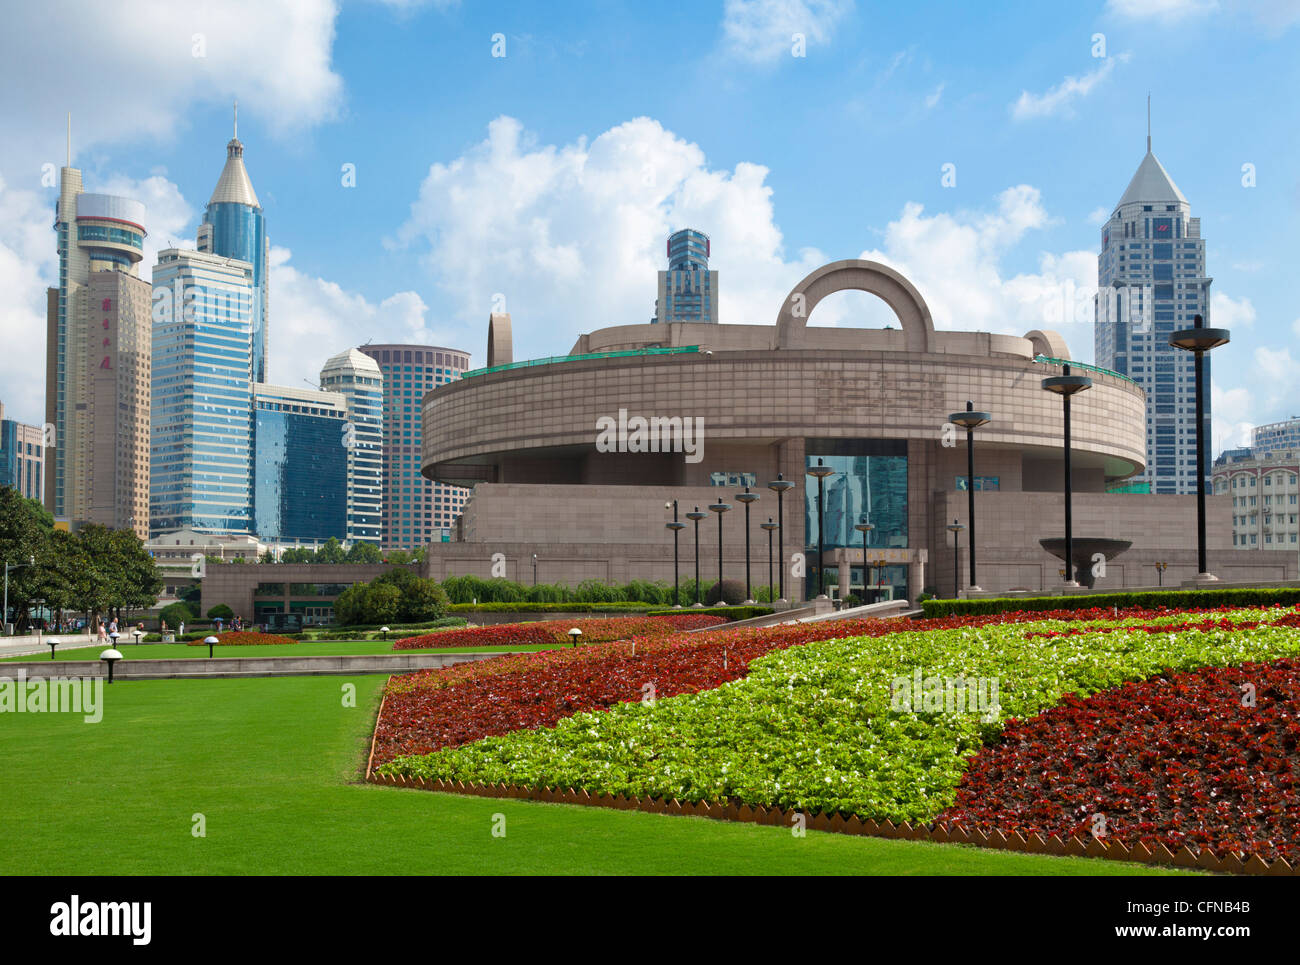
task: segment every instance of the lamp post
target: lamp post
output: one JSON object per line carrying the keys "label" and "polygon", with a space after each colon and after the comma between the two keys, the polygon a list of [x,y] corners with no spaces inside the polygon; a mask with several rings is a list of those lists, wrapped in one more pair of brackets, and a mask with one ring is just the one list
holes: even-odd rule
{"label": "lamp post", "polygon": [[55,655],[55,651],[57,644],[57,640],[52,640],[47,644],[50,648],[51,652],[51,659],[53,662],[56,658]]}
{"label": "lamp post", "polygon": [[824,482],[827,477],[833,474],[834,470],[824,465],[823,459],[818,457],[817,464],[807,469],[807,474],[817,479],[818,489],[818,598],[824,598],[824,524]]}
{"label": "lamp post", "polygon": [[745,554],[746,604],[751,606],[754,602],[751,590],[750,552],[750,505],[760,498],[759,494],[751,492],[749,486],[745,485],[744,492],[736,495],[736,499],[744,504],[745,510]]}
{"label": "lamp post", "polygon": [[209,635],[203,640],[209,647],[209,658],[212,659],[214,655],[213,648],[219,641],[216,636]]}
{"label": "lamp post", "polygon": [[140,641],[143,634],[143,631],[137,628],[131,632],[135,638],[135,642],[137,646],[140,644]]}
{"label": "lamp post", "polygon": [[109,648],[101,653],[100,658],[107,665],[108,671],[108,682],[110,685],[113,681],[113,672],[114,664],[124,656],[119,651],[113,648]]}
{"label": "lamp post", "polygon": [[777,494],[778,502],[778,516],[777,520],[778,538],[778,555],[782,560],[779,579],[779,598],[783,603],[786,598],[784,587],[785,566],[783,515],[783,495],[794,486],[793,482],[784,479],[783,474],[779,472],[776,480],[770,481],[766,487]]}
{"label": "lamp post", "polygon": [[570,637],[572,645],[575,649],[577,647],[580,639],[583,634],[580,628],[573,627],[568,632],[568,636]]}
{"label": "lamp post", "polygon": [[960,592],[959,581],[959,533],[967,527],[955,518],[953,522],[945,528],[953,534],[954,562],[954,600],[958,597]]}
{"label": "lamp post", "polygon": [[674,607],[680,607],[679,592],[679,534],[686,524],[679,521],[678,516],[678,501],[673,499],[670,503],[665,503],[665,509],[671,507],[673,512],[673,520],[665,525],[673,533],[674,541]]}
{"label": "lamp post", "polygon": [[4,575],[3,608],[0,612],[0,629],[3,629],[4,634],[8,636],[8,599],[9,571],[28,566],[34,565],[34,555],[29,557],[28,563],[9,564],[7,561],[4,565]]}
{"label": "lamp post", "polygon": [[390,628],[387,626],[382,626],[381,631],[382,637],[385,643],[386,641],[386,637],[388,632],[390,632]]}
{"label": "lamp post", "polygon": [[974,479],[973,434],[975,429],[987,424],[992,420],[988,413],[974,411],[972,402],[967,400],[965,412],[951,413],[948,420],[966,431],[968,472],[967,477],[969,530],[968,548],[970,584],[969,590],[980,591],[976,578],[975,510]]}
{"label": "lamp post", "polygon": [[1071,457],[1071,402],[1072,396],[1091,387],[1092,379],[1083,376],[1071,375],[1069,364],[1063,364],[1062,376],[1045,378],[1041,382],[1042,388],[1061,397],[1063,406],[1064,463],[1064,502],[1066,586],[1077,587],[1078,583],[1074,573],[1072,531],[1072,480]]}
{"label": "lamp post", "polygon": [[722,502],[720,497],[718,502],[708,506],[709,511],[716,514],[718,521],[718,577],[719,603],[726,604],[722,586],[723,578],[723,538],[722,515],[730,510],[731,506]]}
{"label": "lamp post", "polygon": [[1158,584],[1161,588],[1163,585],[1163,573],[1167,568],[1167,563],[1162,561],[1158,561],[1154,565],[1157,570],[1158,576]]}
{"label": "lamp post", "polygon": [[769,564],[768,584],[769,596],[769,602],[773,602],[772,594],[775,588],[773,581],[773,532],[778,529],[778,524],[773,522],[769,516],[768,522],[759,524],[761,528],[767,531],[768,536]]}
{"label": "lamp post", "polygon": [[1169,338],[1169,345],[1194,353],[1197,460],[1198,569],[1197,581],[1213,581],[1218,579],[1208,572],[1206,541],[1204,410],[1203,362],[1205,353],[1230,341],[1228,329],[1205,328],[1203,316],[1198,314],[1194,316],[1194,328],[1174,331]]}
{"label": "lamp post", "polygon": [[537,575],[538,557],[535,552],[532,556],[533,581],[532,582],[533,586],[537,586]]}
{"label": "lamp post", "polygon": [[699,535],[698,531],[699,521],[707,517],[707,513],[701,512],[697,506],[694,510],[685,514],[694,523],[695,581],[694,606],[700,606],[700,579],[699,556]]}
{"label": "lamp post", "polygon": [[[864,586],[863,603],[876,602],[867,600],[867,571],[868,541],[869,533],[874,529],[874,525],[868,522],[864,515],[860,522],[853,527],[862,534],[863,548],[863,574]],[[851,583],[851,579],[847,582]]]}

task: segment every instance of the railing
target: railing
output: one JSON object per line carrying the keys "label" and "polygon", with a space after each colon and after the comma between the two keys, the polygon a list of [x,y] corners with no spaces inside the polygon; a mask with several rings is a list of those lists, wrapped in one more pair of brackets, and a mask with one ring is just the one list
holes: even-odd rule
{"label": "railing", "polygon": [[674,347],[658,347],[610,352],[547,357],[516,362],[466,371],[462,375],[462,379],[503,371],[535,366],[582,360],[605,359],[644,356],[671,355],[700,352],[700,345]]}
{"label": "railing", "polygon": [[1069,365],[1074,369],[1081,369],[1117,378],[1137,385],[1136,381],[1118,372],[1087,363],[1038,355],[1032,360],[1037,363],[1057,365]]}

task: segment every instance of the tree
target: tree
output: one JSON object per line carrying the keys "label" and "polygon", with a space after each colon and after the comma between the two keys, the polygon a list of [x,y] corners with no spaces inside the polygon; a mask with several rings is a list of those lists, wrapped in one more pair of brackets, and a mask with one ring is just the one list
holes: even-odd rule
{"label": "tree", "polygon": [[397,621],[401,609],[403,593],[393,584],[376,582],[369,585],[365,593],[365,614],[366,622],[374,624],[386,624]]}
{"label": "tree", "polygon": [[405,589],[402,595],[400,617],[405,622],[419,622],[436,620],[445,616],[450,604],[446,593],[436,581],[429,579],[415,578]]}
{"label": "tree", "polygon": [[207,617],[212,620],[219,618],[227,622],[233,620],[235,615],[233,609],[226,604],[218,604],[207,610]]}
{"label": "tree", "polygon": [[[26,499],[13,487],[0,487],[0,564],[8,563],[16,567],[9,572],[9,603],[16,613],[19,629],[26,630],[31,601],[42,598],[37,588],[43,585],[42,562],[51,544],[54,524],[53,517],[35,500]],[[8,621],[8,614],[0,614],[0,622]]]}
{"label": "tree", "polygon": [[344,559],[347,563],[360,564],[373,564],[383,562],[382,554],[375,544],[363,541],[356,541],[347,552]]}
{"label": "tree", "polygon": [[339,541],[335,537],[331,537],[316,551],[314,563],[338,564],[345,562],[345,554]]}
{"label": "tree", "polygon": [[160,614],[160,620],[168,626],[173,631],[177,630],[182,622],[197,620],[197,611],[191,609],[189,605],[178,601],[163,608]]}
{"label": "tree", "polygon": [[412,563],[412,554],[405,550],[397,549],[389,551],[385,562],[396,565],[406,565]]}

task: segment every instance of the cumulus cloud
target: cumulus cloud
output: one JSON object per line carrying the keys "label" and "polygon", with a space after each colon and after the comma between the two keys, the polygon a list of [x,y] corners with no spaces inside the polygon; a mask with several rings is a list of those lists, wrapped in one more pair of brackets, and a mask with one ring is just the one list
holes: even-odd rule
{"label": "cumulus cloud", "polygon": [[45,311],[47,286],[57,275],[57,263],[48,197],[35,191],[15,189],[0,175],[0,290],[6,294],[0,301],[0,332],[5,350],[0,355],[0,378],[7,417],[40,425],[44,420],[44,390],[46,327]]}
{"label": "cumulus cloud", "polygon": [[1124,18],[1135,20],[1158,20],[1166,22],[1172,22],[1205,15],[1220,9],[1217,0],[1108,0],[1106,8],[1108,12]]}
{"label": "cumulus cloud", "polygon": [[794,34],[803,34],[808,48],[829,43],[833,29],[853,7],[852,0],[725,0],[723,26],[723,39],[726,50],[738,59],[757,64],[770,63],[791,55]]}
{"label": "cumulus cloud", "polygon": [[1251,432],[1256,424],[1251,415],[1254,410],[1254,400],[1246,388],[1220,388],[1216,382],[1211,382],[1211,453],[1216,456],[1226,449],[1247,447],[1251,445]]}
{"label": "cumulus cloud", "polygon": [[1117,62],[1127,60],[1127,54],[1103,59],[1101,64],[1093,70],[1080,76],[1068,76],[1059,84],[1040,94],[1034,94],[1024,89],[1011,108],[1012,117],[1019,121],[1072,113],[1074,102],[1088,96],[1113,70]]}
{"label": "cumulus cloud", "polygon": [[1210,321],[1215,327],[1233,329],[1253,326],[1256,318],[1256,311],[1248,296],[1235,299],[1223,292],[1215,292],[1211,294]]}

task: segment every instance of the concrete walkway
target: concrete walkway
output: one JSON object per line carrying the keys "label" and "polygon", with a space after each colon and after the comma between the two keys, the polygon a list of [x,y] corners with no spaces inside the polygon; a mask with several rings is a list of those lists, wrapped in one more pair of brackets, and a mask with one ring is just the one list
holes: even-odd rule
{"label": "concrete walkway", "polygon": [[[123,659],[114,666],[114,680],[226,678],[331,675],[390,674],[437,668],[504,655],[509,651],[472,653],[395,653],[353,656],[310,656],[154,659]],[[46,661],[18,661],[0,664],[0,676],[14,678],[22,671],[30,679],[51,677],[97,677],[108,676],[104,661]]]}

